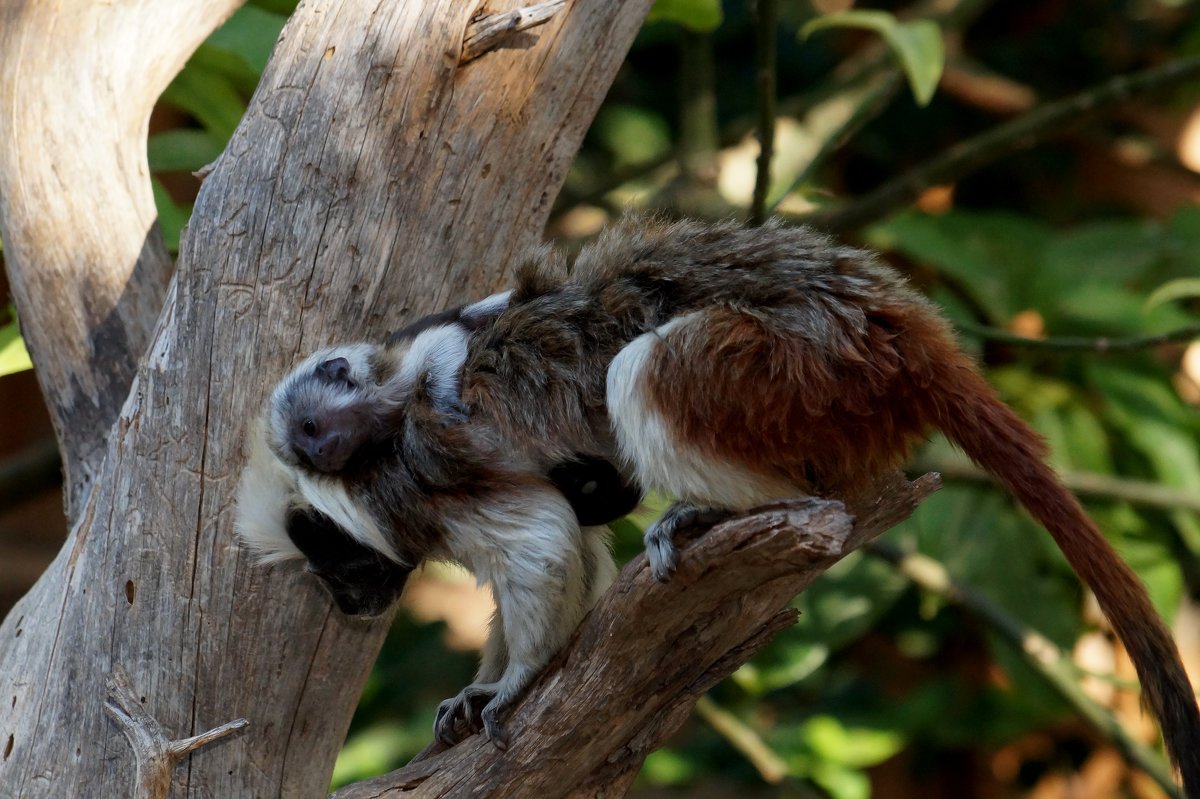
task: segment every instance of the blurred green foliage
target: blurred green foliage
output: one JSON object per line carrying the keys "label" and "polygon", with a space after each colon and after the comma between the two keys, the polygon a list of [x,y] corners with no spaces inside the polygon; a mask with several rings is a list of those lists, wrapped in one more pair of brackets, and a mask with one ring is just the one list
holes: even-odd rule
{"label": "blurred green foliage", "polygon": [[[1137,99],[1137,115],[1119,110],[999,162],[977,164],[956,181],[949,201],[931,209],[907,208],[851,234],[906,271],[959,322],[1004,397],[1048,439],[1059,470],[1145,479],[1200,495],[1200,414],[1178,387],[1183,343],[1117,353],[1012,346],[970,334],[980,326],[1009,329],[1022,317],[1050,336],[1138,337],[1196,324],[1200,307],[1200,209],[1181,200],[1165,210],[1156,193],[1198,184],[1157,132],[1172,124],[1177,131],[1200,95],[1194,84]],[[789,779],[771,786],[714,730],[696,721],[646,763],[642,785],[696,787],[717,777],[755,796],[868,797],[879,774],[906,781],[911,796],[1020,796],[1048,773],[1077,767],[1106,741],[1072,718],[1071,706],[1027,663],[1027,656],[943,595],[916,589],[890,565],[861,552],[844,560],[795,602],[802,620],[711,694],[786,763]],[[779,209],[794,217],[812,202],[854,198],[1024,109],[1021,98],[1058,98],[1124,73],[1200,50],[1200,24],[1188,3],[1121,0],[1011,4],[991,2],[858,4],[849,15],[845,4],[781,0],[778,37]],[[749,190],[733,180],[753,157],[754,18],[742,0],[658,0],[589,134],[558,202],[550,230],[571,242],[596,232],[594,222],[633,203],[693,214],[746,215]],[[941,561],[957,579],[1068,652],[1094,626],[1078,583],[1048,537],[992,486],[952,481],[888,539]],[[162,98],[183,116],[149,139],[161,225],[174,248],[191,200],[158,178],[198,169],[216,158],[237,124],[293,2],[247,5],[200,49]],[[474,656],[445,650],[440,626],[416,624],[402,614],[383,649],[334,777],[339,784],[397,766],[429,742],[434,707],[471,678]],[[1200,522],[1190,510],[1143,506],[1117,496],[1095,496],[1087,507],[1148,584],[1154,601],[1167,617],[1200,593]],[[1002,778],[989,766],[990,758],[1036,733],[1054,741]],[[618,556],[627,559],[639,550],[644,514],[616,525]],[[939,438],[920,455],[924,464],[953,464],[958,456]],[[1135,192],[1127,176],[1140,169],[1164,182]],[[695,122],[719,132],[717,146],[688,138]],[[888,50],[854,26],[868,26],[891,43]],[[956,76],[953,92],[938,82],[944,67]],[[681,90],[696,83],[708,106]]]}
{"label": "blurred green foliage", "polygon": [[32,365],[20,333],[15,309],[11,304],[0,312],[0,376],[30,369]]}

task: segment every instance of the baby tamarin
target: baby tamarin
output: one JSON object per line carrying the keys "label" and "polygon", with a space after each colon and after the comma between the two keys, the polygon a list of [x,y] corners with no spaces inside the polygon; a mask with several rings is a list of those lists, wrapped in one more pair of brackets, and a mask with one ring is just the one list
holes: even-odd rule
{"label": "baby tamarin", "polygon": [[628,513],[641,499],[641,491],[609,462],[583,452],[552,460],[532,461],[503,450],[504,442],[472,418],[460,398],[459,380],[469,334],[506,304],[504,294],[465,308],[425,318],[390,337],[386,346],[353,345],[320,352],[310,357],[277,387],[249,440],[248,462],[238,489],[236,525],[241,538],[267,561],[303,557],[342,611],[350,615],[378,615],[395,603],[412,569],[427,558],[458,561],[491,587],[497,606],[476,681],[440,707],[435,729],[440,740],[452,744],[464,729],[484,729],[500,745],[505,740],[497,717],[559,648],[616,575],[604,524]]}
{"label": "baby tamarin", "polygon": [[[1169,753],[1181,770],[1189,798],[1200,799],[1200,712],[1172,639],[1142,587],[1044,461],[1040,438],[997,398],[932,305],[866,252],[834,244],[811,231],[772,224],[759,228],[629,218],[611,228],[576,257],[571,274],[560,257],[542,250],[520,266],[516,288],[478,326],[427,330],[407,345],[342,347],[309,358],[277,389],[270,428],[273,451],[302,484],[318,482],[345,499],[340,511],[311,502],[361,543],[400,563],[407,553],[452,555],[456,541],[488,538],[488,529],[539,531],[514,537],[533,555],[507,556],[507,538],[493,534],[495,561],[466,564],[495,586],[505,633],[514,614],[544,614],[523,620],[525,632],[545,631],[540,641],[504,642],[526,666],[494,685],[474,686],[442,715],[470,717],[472,702],[495,691],[482,720],[492,734],[496,715],[565,639],[562,610],[544,601],[545,584],[527,584],[529,559],[573,557],[581,544],[572,516],[544,478],[555,465],[583,456],[616,462],[637,484],[676,496],[679,502],[646,532],[647,553],[655,577],[667,579],[677,563],[672,533],[681,523],[796,495],[853,496],[902,462],[930,429],[939,429],[996,478],[1048,529],[1077,573],[1089,584],[1136,665],[1147,701],[1161,721]],[[321,386],[333,393],[307,405],[282,401]],[[409,483],[417,483],[424,499],[418,513],[408,504]],[[581,572],[559,566],[559,585],[571,586]],[[505,608],[506,591],[529,599]]]}

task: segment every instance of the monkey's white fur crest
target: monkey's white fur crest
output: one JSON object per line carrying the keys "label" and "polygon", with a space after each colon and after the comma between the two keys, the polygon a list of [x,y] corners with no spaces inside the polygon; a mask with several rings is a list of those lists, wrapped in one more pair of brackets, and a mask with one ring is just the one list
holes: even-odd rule
{"label": "monkey's white fur crest", "polygon": [[378,552],[399,565],[415,568],[417,564],[409,562],[398,554],[391,541],[374,518],[368,508],[350,496],[343,482],[339,478],[301,473],[298,477],[299,492],[309,506],[326,516],[349,535],[363,545]]}
{"label": "monkey's white fur crest", "polygon": [[466,320],[473,321],[485,317],[498,315],[508,307],[513,291],[509,290],[489,296],[484,299],[464,307],[461,313],[461,317]]}
{"label": "monkey's white fur crest", "polygon": [[267,443],[267,423],[264,416],[259,416],[253,424],[249,440],[247,461],[237,488],[235,510],[235,530],[240,539],[253,551],[261,562],[271,562],[304,557],[286,534],[284,521],[298,491],[294,475],[271,451]]}

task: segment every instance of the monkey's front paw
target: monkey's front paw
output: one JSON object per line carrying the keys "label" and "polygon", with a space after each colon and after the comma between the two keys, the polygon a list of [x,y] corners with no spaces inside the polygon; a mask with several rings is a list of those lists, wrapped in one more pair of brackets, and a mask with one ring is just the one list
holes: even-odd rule
{"label": "monkey's front paw", "polygon": [[463,689],[457,696],[444,701],[439,705],[434,725],[435,736],[440,743],[451,747],[471,734],[487,729],[485,712],[496,694],[495,684],[472,684]]}

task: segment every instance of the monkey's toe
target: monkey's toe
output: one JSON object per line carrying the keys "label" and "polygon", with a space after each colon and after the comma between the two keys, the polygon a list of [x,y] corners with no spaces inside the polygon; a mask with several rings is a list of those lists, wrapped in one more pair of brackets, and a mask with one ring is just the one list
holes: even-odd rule
{"label": "monkey's toe", "polygon": [[442,744],[449,747],[456,745],[464,736],[458,731],[459,711],[459,697],[454,697],[444,701],[439,705],[435,719],[434,726],[435,738]]}
{"label": "monkey's toe", "polygon": [[678,554],[673,544],[669,542],[654,541],[647,543],[646,551],[653,577],[660,582],[669,582],[678,565]]}
{"label": "monkey's toe", "polygon": [[662,524],[660,520],[649,527],[644,536],[644,544],[652,575],[658,582],[668,582],[678,565],[678,552],[673,541],[674,524]]}
{"label": "monkey's toe", "polygon": [[508,738],[503,726],[499,721],[498,716],[504,708],[491,703],[484,708],[481,714],[484,732],[495,747],[503,751],[508,748]]}

